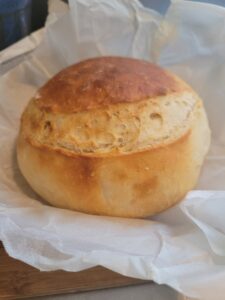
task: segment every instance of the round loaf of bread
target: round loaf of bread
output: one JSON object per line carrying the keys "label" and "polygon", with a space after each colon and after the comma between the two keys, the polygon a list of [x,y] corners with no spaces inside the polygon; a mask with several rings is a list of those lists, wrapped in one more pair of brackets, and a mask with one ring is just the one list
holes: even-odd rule
{"label": "round loaf of bread", "polygon": [[183,81],[169,72],[148,62],[131,58],[113,57],[101,57],[87,60],[71,66],[61,71],[44,85],[30,101],[22,116],[17,148],[18,164],[23,175],[34,190],[48,202],[54,206],[94,214],[125,217],[143,217],[156,214],[172,206],[182,199],[188,191],[194,187],[197,181],[203,161],[210,144],[210,132],[207,119],[202,102],[196,93]]}

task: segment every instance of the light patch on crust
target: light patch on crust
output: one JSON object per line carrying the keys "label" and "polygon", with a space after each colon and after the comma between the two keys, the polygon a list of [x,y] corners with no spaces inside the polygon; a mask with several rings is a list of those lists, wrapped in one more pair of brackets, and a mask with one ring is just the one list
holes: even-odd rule
{"label": "light patch on crust", "polygon": [[167,145],[174,142],[186,133],[191,126],[194,116],[193,112],[196,105],[200,101],[195,94],[185,91],[186,92],[168,95],[142,101],[133,103],[122,103],[89,111],[78,112],[69,114],[47,112],[40,109],[36,104],[35,98],[30,102],[22,117],[22,130],[23,134],[34,146],[51,148],[70,155],[76,154],[89,155],[109,155],[126,154],[141,151]]}

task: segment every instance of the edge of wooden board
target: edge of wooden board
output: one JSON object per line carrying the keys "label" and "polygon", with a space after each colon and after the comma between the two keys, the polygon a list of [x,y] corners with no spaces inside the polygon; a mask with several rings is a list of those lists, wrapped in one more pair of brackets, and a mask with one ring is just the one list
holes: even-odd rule
{"label": "edge of wooden board", "polygon": [[32,297],[56,295],[59,294],[74,293],[114,287],[119,287],[131,285],[143,284],[149,282],[142,280],[124,276],[107,269],[99,266],[78,272],[55,271],[53,272],[42,272],[20,261],[10,257],[8,255],[5,251],[1,243],[0,244],[0,299],[18,299]]}

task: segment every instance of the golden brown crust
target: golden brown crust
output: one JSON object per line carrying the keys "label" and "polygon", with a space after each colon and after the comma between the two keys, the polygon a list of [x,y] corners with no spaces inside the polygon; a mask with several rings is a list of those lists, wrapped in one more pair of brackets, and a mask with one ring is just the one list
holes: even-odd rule
{"label": "golden brown crust", "polygon": [[17,149],[18,160],[21,171],[34,190],[50,203],[58,207],[67,208],[83,212],[94,214],[127,217],[141,217],[153,215],[166,209],[177,203],[196,183],[202,163],[208,149],[210,133],[203,107],[198,105],[195,109],[195,118],[189,132],[172,144],[152,150],[123,156],[107,157],[92,157],[76,156],[70,157],[51,149],[42,149],[32,146],[20,133]]}
{"label": "golden brown crust", "polygon": [[50,80],[39,90],[39,94],[36,100],[39,108],[51,112],[72,113],[87,110],[95,109],[114,104],[121,103],[129,103],[165,95],[180,91],[184,86],[173,76],[158,66],[145,61],[131,58],[119,57],[100,57],[86,60],[65,69],[60,72]]}
{"label": "golden brown crust", "polygon": [[30,102],[23,114],[17,148],[18,163],[21,171],[34,190],[50,203],[56,206],[94,214],[128,217],[142,217],[156,214],[174,205],[195,185],[205,156],[209,147],[210,133],[207,120],[201,100],[183,81],[166,71],[146,62],[127,58],[108,57],[88,60],[65,69],[48,82]]}

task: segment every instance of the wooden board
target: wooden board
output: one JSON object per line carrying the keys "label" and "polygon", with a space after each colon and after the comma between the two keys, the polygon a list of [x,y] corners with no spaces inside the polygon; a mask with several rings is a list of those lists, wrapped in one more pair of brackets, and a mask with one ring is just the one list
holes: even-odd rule
{"label": "wooden board", "polygon": [[1,243],[0,244],[0,299],[15,299],[39,296],[72,293],[114,287],[118,287],[130,285],[147,283],[144,281],[127,277],[126,277],[101,267],[96,267],[80,272],[67,272],[63,271],[45,272],[41,272],[36,269],[10,257],[6,253]]}

